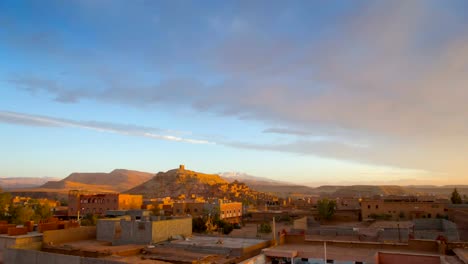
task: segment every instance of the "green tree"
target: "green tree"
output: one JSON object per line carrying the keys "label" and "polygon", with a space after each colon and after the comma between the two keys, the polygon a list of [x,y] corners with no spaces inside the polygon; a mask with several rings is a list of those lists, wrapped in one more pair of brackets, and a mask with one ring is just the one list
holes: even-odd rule
{"label": "green tree", "polygon": [[223,234],[227,235],[232,232],[232,231],[234,228],[232,224],[224,220],[215,220],[215,223],[218,228],[222,229]]}
{"label": "green tree", "polygon": [[42,204],[38,204],[35,206],[34,213],[34,217],[33,217],[35,220],[36,221],[44,220],[50,218],[53,214],[51,210],[51,208],[48,204],[40,205]]}
{"label": "green tree", "polygon": [[11,194],[9,193],[4,192],[0,192],[0,220],[9,220],[9,210],[11,206]]}
{"label": "green tree", "polygon": [[336,202],[333,200],[329,200],[325,198],[325,199],[320,200],[317,202],[318,212],[321,219],[323,219],[330,220],[333,216],[336,210]]}
{"label": "green tree", "polygon": [[461,196],[460,195],[457,190],[457,188],[454,188],[454,189],[451,195],[451,202],[454,204],[461,204],[462,202]]}
{"label": "green tree", "polygon": [[95,226],[97,223],[98,216],[97,218],[97,216],[90,213],[87,213],[81,220],[81,225],[84,226]]}
{"label": "green tree", "polygon": [[25,206],[19,205],[21,206],[18,206],[10,207],[10,211],[9,211],[11,219],[11,222],[15,224],[23,224],[27,221],[29,221],[33,218],[34,214],[34,210],[32,208]]}

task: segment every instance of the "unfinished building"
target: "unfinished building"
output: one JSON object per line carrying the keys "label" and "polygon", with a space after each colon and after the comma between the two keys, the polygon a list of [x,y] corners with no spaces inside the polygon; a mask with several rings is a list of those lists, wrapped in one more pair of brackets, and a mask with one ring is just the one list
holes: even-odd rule
{"label": "unfinished building", "polygon": [[187,217],[181,218],[167,218],[158,216],[144,217],[140,220],[136,220],[134,217],[126,216],[125,217],[109,219],[99,219],[97,225],[97,240],[110,242],[114,245],[137,244],[151,244],[165,241],[173,237],[180,236],[186,237],[192,235],[192,218]]}

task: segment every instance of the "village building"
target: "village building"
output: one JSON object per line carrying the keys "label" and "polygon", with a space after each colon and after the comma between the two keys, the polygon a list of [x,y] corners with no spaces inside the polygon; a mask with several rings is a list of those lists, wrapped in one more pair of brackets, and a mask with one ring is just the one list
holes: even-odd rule
{"label": "village building", "polygon": [[68,216],[71,217],[83,216],[87,214],[104,215],[109,210],[122,210],[141,209],[142,203],[142,195],[135,195],[115,193],[88,193],[76,190],[69,191],[68,202]]}

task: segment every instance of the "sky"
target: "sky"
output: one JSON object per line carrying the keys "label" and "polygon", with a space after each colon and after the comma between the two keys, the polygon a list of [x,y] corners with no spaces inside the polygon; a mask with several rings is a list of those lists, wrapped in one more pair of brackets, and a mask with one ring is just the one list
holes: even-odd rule
{"label": "sky", "polygon": [[468,2],[463,0],[367,1],[123,1],[116,0],[37,1],[2,0],[0,4],[0,177],[64,177],[73,172],[109,172],[117,167],[150,172],[166,171],[184,163],[187,169],[208,173],[236,172],[314,186],[325,184],[468,184]]}

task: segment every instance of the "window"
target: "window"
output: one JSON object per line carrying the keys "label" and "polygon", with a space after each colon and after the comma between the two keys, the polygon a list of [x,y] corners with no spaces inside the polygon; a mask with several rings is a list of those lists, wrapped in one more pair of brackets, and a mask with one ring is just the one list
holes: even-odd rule
{"label": "window", "polygon": [[372,206],[368,205],[368,209],[372,208],[370,207]]}
{"label": "window", "polygon": [[377,209],[380,207],[377,205],[374,207]]}

